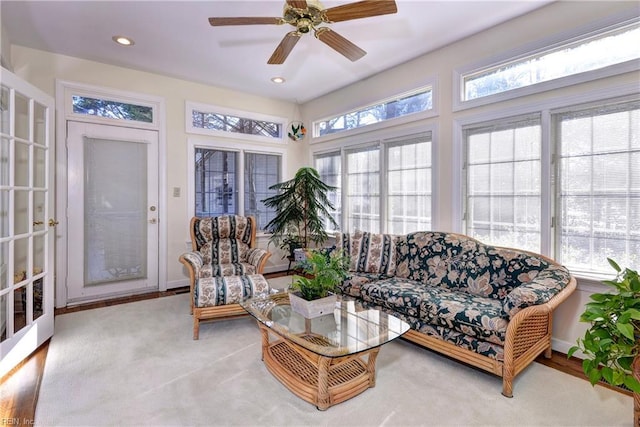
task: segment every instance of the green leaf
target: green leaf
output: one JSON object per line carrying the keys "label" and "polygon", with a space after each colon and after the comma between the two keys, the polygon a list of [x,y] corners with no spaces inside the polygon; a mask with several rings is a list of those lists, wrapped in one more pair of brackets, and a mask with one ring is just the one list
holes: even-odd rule
{"label": "green leaf", "polygon": [[600,370],[596,369],[591,369],[588,373],[588,377],[591,384],[594,385],[601,379],[601,374]]}
{"label": "green leaf", "polygon": [[577,346],[573,346],[568,350],[567,354],[567,358],[571,358],[576,351],[580,350],[581,349]]}
{"label": "green leaf", "polygon": [[634,332],[633,327],[631,324],[625,323],[617,323],[616,326],[617,330],[621,333],[627,338],[631,340],[634,340]]}
{"label": "green leaf", "polygon": [[640,382],[633,377],[634,376],[627,375],[624,381],[624,385],[634,392],[636,393],[640,393]]}
{"label": "green leaf", "polygon": [[610,265],[615,271],[620,272],[621,270],[621,269],[617,263],[612,259],[611,258],[607,258],[607,260]]}

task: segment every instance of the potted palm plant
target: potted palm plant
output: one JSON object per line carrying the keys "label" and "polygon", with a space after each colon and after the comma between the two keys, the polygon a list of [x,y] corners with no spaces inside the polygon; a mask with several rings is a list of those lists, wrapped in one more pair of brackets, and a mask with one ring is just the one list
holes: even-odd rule
{"label": "potted palm plant", "polygon": [[[270,242],[275,244],[286,253],[292,250],[292,241],[296,247],[307,248],[312,244],[321,245],[329,238],[325,228],[325,217],[337,229],[338,225],[330,214],[329,210],[334,208],[328,197],[328,193],[337,188],[323,183],[317,170],[311,167],[301,167],[292,179],[273,185],[269,189],[278,190],[277,194],[261,201],[268,207],[275,209],[277,215],[266,225],[266,229],[271,233]],[[293,252],[288,255],[293,257]]]}
{"label": "potted palm plant", "polygon": [[614,288],[615,292],[594,294],[590,297],[592,301],[586,304],[586,308],[579,319],[590,324],[583,337],[578,339],[577,346],[572,346],[568,353],[569,358],[579,349],[586,357],[583,362],[583,371],[593,386],[603,378],[610,384],[617,386],[624,385],[634,393],[634,409],[635,425],[639,425],[640,401],[640,382],[638,378],[640,366],[640,279],[637,271],[627,268],[621,269],[615,261],[608,259],[609,264],[614,268],[617,274],[614,280],[604,281],[603,283]]}
{"label": "potted palm plant", "polygon": [[289,298],[292,309],[307,318],[317,317],[325,314],[332,313],[337,299],[335,292],[339,284],[346,278],[350,260],[341,251],[321,250],[313,249],[308,252],[307,258],[298,264],[305,275],[295,276],[290,289]]}

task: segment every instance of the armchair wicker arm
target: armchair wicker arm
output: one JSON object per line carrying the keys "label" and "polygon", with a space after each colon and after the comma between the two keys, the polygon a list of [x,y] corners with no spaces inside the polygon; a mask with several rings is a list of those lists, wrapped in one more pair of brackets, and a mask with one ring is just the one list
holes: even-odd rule
{"label": "armchair wicker arm", "polygon": [[247,253],[247,262],[252,265],[256,267],[256,274],[262,274],[267,261],[271,255],[271,253],[264,249],[258,248],[251,248]]}
{"label": "armchair wicker arm", "polygon": [[200,276],[200,272],[203,267],[203,259],[201,254],[197,251],[193,251],[182,254],[179,258],[179,261],[186,267],[189,273],[190,280],[191,308],[191,314],[193,314],[194,298],[194,288],[196,281]]}

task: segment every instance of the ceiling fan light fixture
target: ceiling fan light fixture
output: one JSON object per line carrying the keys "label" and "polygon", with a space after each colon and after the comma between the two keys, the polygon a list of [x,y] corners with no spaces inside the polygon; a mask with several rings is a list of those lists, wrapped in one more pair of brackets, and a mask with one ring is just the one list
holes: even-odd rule
{"label": "ceiling fan light fixture", "polygon": [[112,40],[116,43],[123,46],[132,46],[135,44],[134,40],[128,37],[119,35],[112,36]]}

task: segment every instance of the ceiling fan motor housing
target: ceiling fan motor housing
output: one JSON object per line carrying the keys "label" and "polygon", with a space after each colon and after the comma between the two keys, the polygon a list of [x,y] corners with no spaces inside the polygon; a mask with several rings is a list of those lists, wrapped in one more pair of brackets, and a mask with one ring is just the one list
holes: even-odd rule
{"label": "ceiling fan motor housing", "polygon": [[298,31],[303,34],[309,33],[314,27],[324,22],[323,14],[323,10],[319,4],[318,5],[308,4],[306,9],[298,9],[286,4],[284,9],[283,18],[285,22],[297,28]]}

